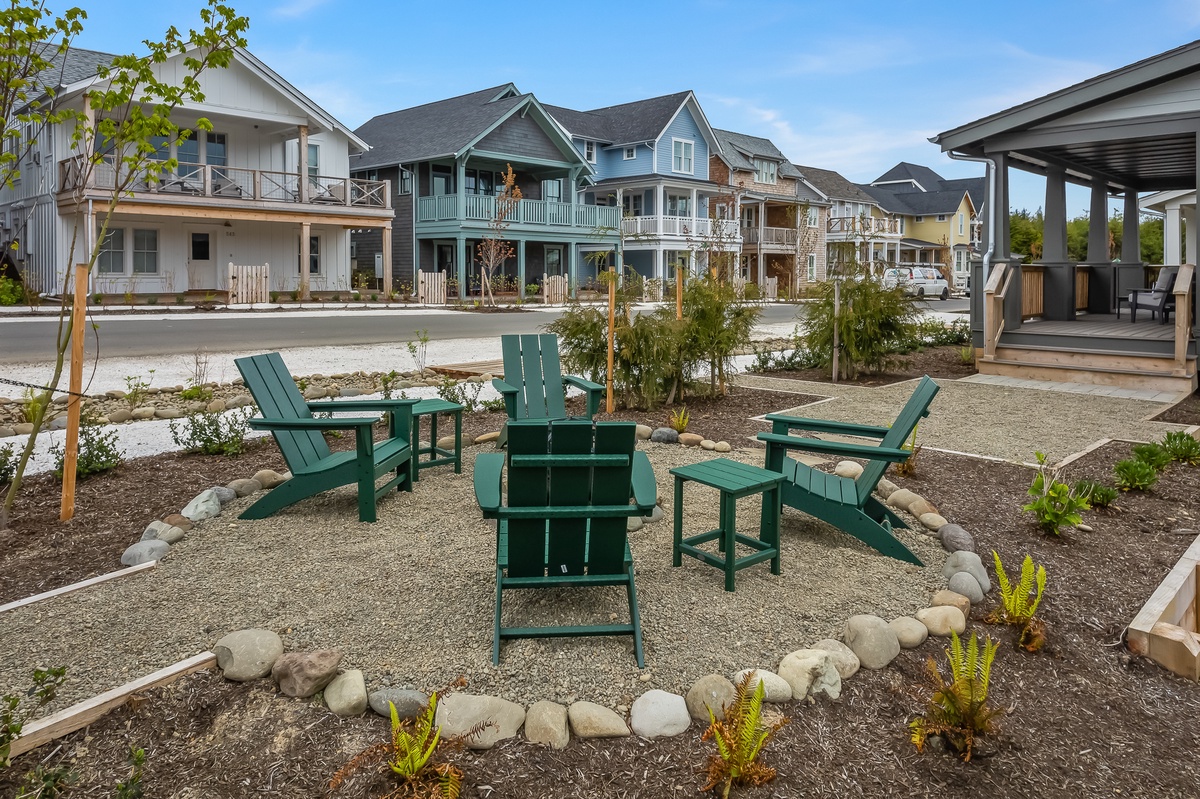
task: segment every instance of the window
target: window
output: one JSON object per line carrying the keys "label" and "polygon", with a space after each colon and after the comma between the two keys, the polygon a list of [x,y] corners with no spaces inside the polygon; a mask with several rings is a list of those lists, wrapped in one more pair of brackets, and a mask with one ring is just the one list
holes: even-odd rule
{"label": "window", "polygon": [[307,170],[310,178],[314,178],[319,175],[320,157],[320,145],[310,143],[307,147]]}
{"label": "window", "polygon": [[691,213],[690,197],[683,195],[668,195],[668,214],[673,216],[690,217]]}
{"label": "window", "polygon": [[595,164],[596,162],[596,146],[594,141],[586,141],[584,144],[584,150],[585,160],[590,163]]}
{"label": "window", "polygon": [[905,233],[905,227],[906,219],[903,215],[898,218],[898,233],[903,236]]}
{"label": "window", "polygon": [[741,223],[743,228],[758,228],[758,205],[747,205],[741,207]]}
{"label": "window", "polygon": [[158,230],[136,229],[133,232],[133,274],[158,274]]}
{"label": "window", "polygon": [[228,162],[227,149],[227,138],[225,133],[206,132],[204,149],[205,155],[205,163],[209,165],[220,166],[226,166]]}
{"label": "window", "polygon": [[640,216],[643,214],[642,195],[638,193],[636,194],[625,194],[622,199],[623,209],[624,216]]}
{"label": "window", "polygon": [[811,206],[807,210],[807,227],[814,228],[819,226],[819,209]]}
{"label": "window", "polygon": [[206,232],[196,232],[191,234],[191,251],[190,260],[195,261],[210,261],[210,234]]}
{"label": "window", "polygon": [[777,162],[756,158],[753,161],[755,168],[755,181],[759,183],[768,184],[776,184],[777,180]]}
{"label": "window", "polygon": [[816,282],[816,258],[815,254],[809,254],[807,257],[806,277],[808,282]]}
{"label": "window", "polygon": [[545,201],[558,203],[562,202],[562,188],[563,184],[561,179],[552,179],[542,181],[542,188],[543,198]]}
{"label": "window", "polygon": [[937,217],[937,222],[944,222],[947,220],[947,216],[944,214],[938,214]]}
{"label": "window", "polygon": [[124,263],[124,229],[116,228],[108,231],[101,246],[97,261],[97,269],[100,274],[123,274],[125,270]]}
{"label": "window", "polygon": [[957,220],[958,234],[960,236],[964,235],[964,214],[960,212],[957,216]]}
{"label": "window", "polygon": [[409,195],[412,193],[413,179],[413,172],[402,168],[399,171],[399,178],[397,188],[399,195]]}
{"label": "window", "polygon": [[694,142],[677,139],[673,139],[673,157],[672,168],[674,172],[689,174],[694,172],[693,156],[694,154]]}
{"label": "window", "polygon": [[967,251],[963,250],[955,250],[955,273],[966,273],[968,270]]}
{"label": "window", "polygon": [[200,143],[197,137],[199,132],[189,132],[183,131],[181,135],[187,134],[187,138],[180,140],[176,147],[176,157],[178,161],[177,173],[182,178],[192,177],[198,173],[198,166],[201,162],[200,155]]}
{"label": "window", "polygon": [[311,236],[309,240],[309,274],[320,274],[320,237],[316,236]]}
{"label": "window", "polygon": [[914,222],[917,223],[923,223],[924,221],[924,217],[919,215],[914,217]]}
{"label": "window", "polygon": [[636,157],[636,146],[632,147],[628,147],[624,148],[623,156],[623,160],[634,160]]}
{"label": "window", "polygon": [[355,174],[354,177],[370,181],[375,181],[379,180],[377,168]]}
{"label": "window", "polygon": [[453,177],[449,166],[434,165],[432,168],[432,195],[448,195],[454,193],[453,184]]}

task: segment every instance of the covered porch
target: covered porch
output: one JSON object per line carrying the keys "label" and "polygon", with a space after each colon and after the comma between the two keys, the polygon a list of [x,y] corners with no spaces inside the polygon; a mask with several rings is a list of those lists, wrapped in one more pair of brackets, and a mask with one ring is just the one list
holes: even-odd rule
{"label": "covered porch", "polygon": [[[1145,192],[1195,191],[1200,181],[1200,41],[1123,68],[944,133],[932,140],[956,157],[988,164],[988,212],[985,227],[985,258],[973,265],[972,285],[983,289],[972,293],[972,323],[979,373],[1035,379],[1189,392],[1197,387],[1196,226],[1188,224],[1186,240],[1178,224],[1166,224],[1163,261],[1178,270],[1165,275],[1165,298],[1173,311],[1154,320],[1142,309],[1134,322],[1128,306],[1131,291],[1153,287],[1163,265],[1143,263],[1139,235],[1140,197]],[[1043,245],[1039,259],[1027,264],[1011,254],[1009,222],[1009,184],[1014,168],[1045,178]],[[1086,256],[1081,262],[1067,258],[1067,185],[1085,186],[1089,193],[1089,225]],[[1119,248],[1109,236],[1110,204],[1115,202],[1125,223]]]}

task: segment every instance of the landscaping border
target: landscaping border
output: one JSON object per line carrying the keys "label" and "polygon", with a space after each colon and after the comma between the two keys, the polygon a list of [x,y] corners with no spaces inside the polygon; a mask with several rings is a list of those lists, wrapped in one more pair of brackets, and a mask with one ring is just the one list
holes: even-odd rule
{"label": "landscaping border", "polygon": [[87,579],[82,581],[0,605],[0,613],[18,609],[46,599],[64,595],[105,582],[155,568],[158,560],[150,561]]}

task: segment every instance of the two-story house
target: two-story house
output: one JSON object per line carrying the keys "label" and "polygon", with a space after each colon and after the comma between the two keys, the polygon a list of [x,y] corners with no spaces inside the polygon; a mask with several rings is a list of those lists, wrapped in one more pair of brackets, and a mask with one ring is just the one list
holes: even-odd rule
{"label": "two-story house", "polygon": [[[684,92],[586,111],[547,106],[584,159],[595,168],[595,184],[580,188],[583,205],[618,209],[621,218],[620,255],[624,265],[646,278],[671,279],[681,263],[696,269],[713,252],[736,254],[741,239],[736,217],[736,198],[710,178],[710,155],[722,149],[692,91]],[[591,269],[612,262],[614,246],[605,242],[584,243],[585,259]]]}
{"label": "two-story house", "polygon": [[769,278],[776,278],[780,294],[793,296],[825,276],[826,252],[826,222],[831,203],[806,181],[799,171],[769,139],[718,129],[715,133],[721,144],[721,152],[710,155],[710,178],[737,198],[741,231],[741,270],[744,278],[761,286]]}
{"label": "two-story house", "polygon": [[874,197],[836,171],[807,166],[795,165],[804,179],[829,205],[826,232],[827,262],[832,269],[853,260],[860,264],[880,265],[897,259],[903,232],[900,220],[885,210]]}
{"label": "two-story house", "polygon": [[[390,249],[378,231],[356,232],[355,252],[358,263],[381,261],[389,274],[412,287],[418,271],[447,273],[452,295],[463,298],[482,289],[477,247],[485,237],[500,235],[515,251],[494,277],[498,289],[519,291],[546,275],[567,275],[572,286],[578,286],[586,267],[579,259],[581,245],[615,242],[620,216],[618,208],[582,204],[581,188],[590,182],[596,168],[575,146],[533,94],[522,94],[512,83],[377,116],[356,130],[372,149],[353,159],[353,175],[364,180],[386,180],[393,186],[396,212]],[[504,174],[511,166],[523,198],[511,209],[499,231],[496,196],[504,189]]]}
{"label": "two-story house", "polygon": [[[229,289],[229,264],[269,264],[270,286],[277,291],[339,290],[351,287],[349,229],[388,227],[392,216],[384,183],[350,179],[349,155],[367,149],[364,142],[250,53],[238,48],[228,68],[204,70],[198,78],[205,102],[184,104],[173,113],[172,122],[194,133],[179,142],[157,139],[158,158],[179,161],[172,171],[129,185],[107,230],[91,279],[90,292],[177,295],[190,292],[213,293]],[[99,233],[98,215],[118,186],[119,155],[102,153],[94,169],[95,141],[72,142],[73,125],[55,125],[36,139],[13,187],[0,189],[0,213],[5,241],[17,243],[15,256],[31,289],[54,293],[62,288],[70,264],[85,261]],[[112,55],[73,48],[57,56],[62,85],[48,86],[61,104],[91,116],[87,95],[101,85],[96,68],[111,61]],[[178,72],[181,54],[153,67],[166,80]],[[210,120],[213,131],[197,129],[200,117]]]}
{"label": "two-story house", "polygon": [[948,280],[959,286],[965,285],[969,271],[970,258],[979,241],[981,213],[985,195],[985,177],[947,180],[928,167],[901,162],[862,189],[876,199],[880,206],[900,220],[903,236],[898,260],[902,263],[927,263],[941,268]]}

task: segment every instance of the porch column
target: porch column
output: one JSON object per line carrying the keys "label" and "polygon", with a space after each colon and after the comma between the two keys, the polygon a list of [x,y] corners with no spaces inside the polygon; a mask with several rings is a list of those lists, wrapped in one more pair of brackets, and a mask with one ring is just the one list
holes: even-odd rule
{"label": "porch column", "polygon": [[302,222],[300,226],[299,268],[299,289],[301,301],[309,301],[310,297],[310,244],[311,226],[309,222]]}
{"label": "porch column", "polygon": [[1184,234],[1184,259],[1179,263],[1190,263],[1195,264],[1197,256],[1197,238],[1195,228],[1197,218],[1196,207],[1185,207],[1181,208],[1185,233]]}
{"label": "porch column", "polygon": [[[1093,269],[1089,294],[1089,312],[1115,313],[1120,297],[1128,296],[1129,290],[1142,287],[1144,271],[1140,266],[1141,261],[1139,224],[1140,214],[1137,190],[1128,187],[1124,194],[1123,219],[1123,232],[1120,264],[1113,264],[1109,267]],[[1100,308],[1101,302],[1106,307]]]}
{"label": "porch column", "polygon": [[654,258],[652,273],[653,278],[661,281],[664,277],[663,250],[661,245],[652,250]]}
{"label": "porch column", "polygon": [[522,238],[517,241],[517,270],[518,292],[518,298],[523,300],[524,294],[524,288],[526,281],[526,241]]}
{"label": "porch column", "polygon": [[1065,263],[1067,259],[1067,238],[1066,191],[1065,170],[1052,166],[1047,169],[1046,184],[1043,249],[1040,261],[1051,263]]}
{"label": "porch column", "polygon": [[567,259],[568,289],[570,296],[574,299],[577,295],[577,251],[579,246],[577,242],[571,242],[567,248]]}
{"label": "porch column", "polygon": [[459,298],[465,300],[468,286],[468,276],[466,266],[466,258],[467,256],[465,236],[461,234],[456,237],[456,249],[455,253],[457,277],[459,285]]}
{"label": "porch column", "polygon": [[764,252],[766,212],[766,207],[765,200],[759,202],[759,240],[757,250],[758,272],[758,278],[757,282],[761,289],[766,286],[766,268],[764,260]]}
{"label": "porch column", "polygon": [[391,224],[390,222],[382,228],[382,251],[383,269],[381,290],[385,298],[390,298],[392,286],[393,257],[392,250],[393,241]]}
{"label": "porch column", "polygon": [[[309,202],[309,182],[307,178],[308,158],[308,125],[298,125],[298,202],[303,203]],[[308,269],[302,270],[306,275]]]}
{"label": "porch column", "polygon": [[1087,260],[1089,264],[1111,262],[1108,238],[1109,234],[1108,223],[1107,190],[1106,185],[1101,181],[1093,181],[1091,188],[1091,198],[1089,214],[1089,230]]}
{"label": "porch column", "polygon": [[[988,242],[994,242],[994,262],[1011,263],[1009,180],[1009,158],[1006,151],[992,155],[996,164],[995,179],[996,229],[987,231]],[[1004,306],[1005,330],[1015,330],[1020,328],[1022,303],[1019,265],[1012,265],[1018,272],[1013,276]],[[983,295],[982,289],[978,294]]]}
{"label": "porch column", "polygon": [[1138,193],[1135,189],[1127,188],[1124,195],[1123,228],[1123,236],[1121,258],[1123,264],[1141,263],[1140,238],[1140,211],[1138,199]]}
{"label": "porch column", "polygon": [[654,233],[661,236],[663,232],[662,224],[663,225],[662,219],[666,212],[665,186],[660,182],[656,189],[656,194],[655,207],[654,211],[656,218]]}
{"label": "porch column", "polygon": [[1181,237],[1181,211],[1178,205],[1167,208],[1164,224],[1164,264],[1171,265],[1177,265],[1182,264]]}

